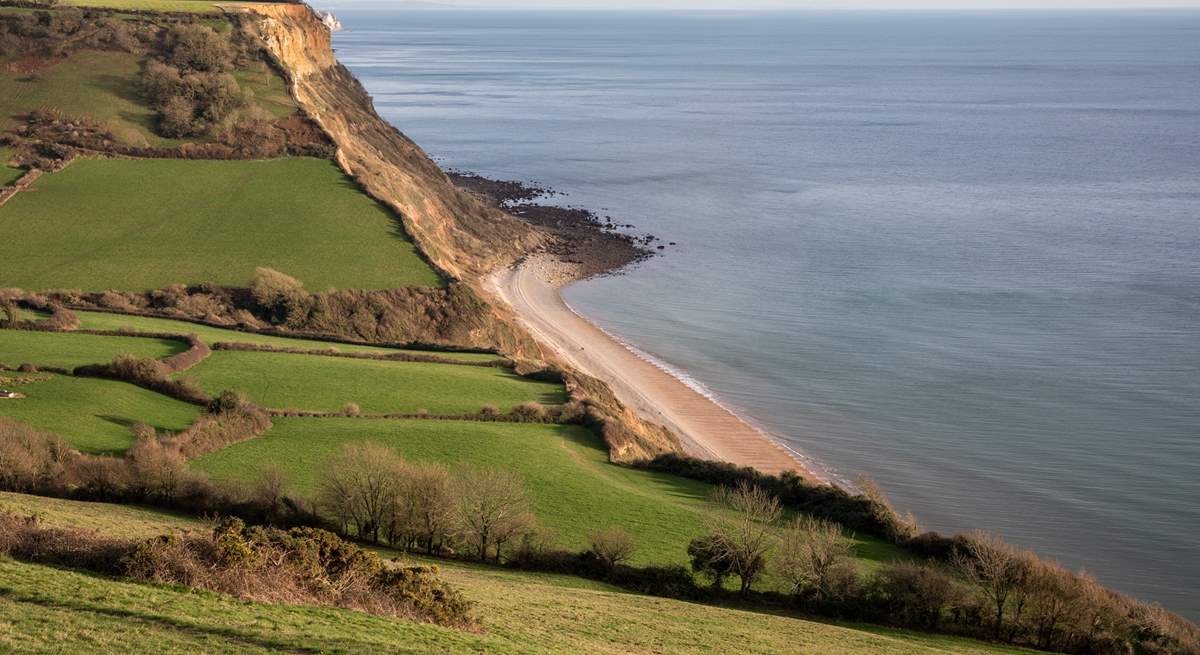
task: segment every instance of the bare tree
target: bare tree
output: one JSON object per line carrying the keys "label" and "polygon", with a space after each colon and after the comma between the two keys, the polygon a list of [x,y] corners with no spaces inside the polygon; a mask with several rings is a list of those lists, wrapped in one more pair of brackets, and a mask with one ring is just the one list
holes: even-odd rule
{"label": "bare tree", "polygon": [[415,546],[431,553],[439,552],[453,533],[455,525],[455,505],[454,488],[449,471],[443,465],[432,463],[409,465],[404,469],[393,517],[393,522],[389,529],[393,543],[407,547]]}
{"label": "bare tree", "polygon": [[714,561],[722,561],[740,581],[740,593],[747,593],[766,567],[766,556],[771,546],[771,527],[781,516],[782,508],[778,499],[767,491],[744,481],[736,487],[719,487],[714,494],[714,500],[734,512],[734,517],[710,516],[709,527],[712,538],[708,543],[715,551],[713,555]]}
{"label": "bare tree", "polygon": [[339,452],[325,461],[320,474],[318,498],[319,504],[346,528],[351,526],[359,537],[377,542],[394,506],[399,489],[399,471],[405,464],[392,449],[382,444],[367,443],[344,445]]}
{"label": "bare tree", "polygon": [[1015,624],[1023,610],[1033,567],[1032,559],[1027,554],[996,536],[978,531],[965,536],[966,549],[957,551],[954,557],[955,566],[969,582],[976,587],[994,613],[994,631],[997,638],[1003,638],[1006,612]]}
{"label": "bare tree", "polygon": [[185,459],[177,449],[164,446],[156,437],[143,434],[126,454],[135,478],[135,484],[140,486],[147,496],[157,496],[169,503],[173,503],[190,477],[190,472]]}
{"label": "bare tree", "polygon": [[489,552],[494,552],[496,561],[501,560],[503,545],[532,527],[533,521],[529,508],[528,495],[523,481],[511,473],[495,469],[480,469],[469,471],[458,478],[455,485],[457,504],[456,520],[461,535],[482,562],[487,559]]}
{"label": "bare tree", "polygon": [[259,468],[251,493],[251,496],[256,503],[273,514],[278,512],[283,499],[288,482],[287,476],[281,468],[273,464],[268,464]]}
{"label": "bare tree", "polygon": [[853,558],[853,547],[840,526],[830,522],[808,517],[800,517],[791,522],[782,537],[774,569],[790,586],[793,594],[808,594],[816,601],[836,600],[844,597],[852,588],[857,575]]}
{"label": "bare tree", "polygon": [[616,525],[594,533],[590,537],[590,552],[610,571],[631,558],[636,549],[636,541],[623,529]]}

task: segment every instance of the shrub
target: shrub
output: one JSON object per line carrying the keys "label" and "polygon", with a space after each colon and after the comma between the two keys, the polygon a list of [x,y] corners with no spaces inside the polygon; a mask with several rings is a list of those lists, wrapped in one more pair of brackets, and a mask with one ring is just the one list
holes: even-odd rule
{"label": "shrub", "polygon": [[75,313],[68,309],[61,306],[55,306],[50,317],[46,320],[45,325],[47,328],[55,330],[74,330],[80,328],[80,323]]}
{"label": "shrub", "polygon": [[349,417],[358,416],[361,414],[361,408],[356,402],[347,402],[343,407],[342,414]]}
{"label": "shrub", "polygon": [[632,556],[636,548],[636,542],[626,531],[619,527],[614,526],[594,533],[590,537],[590,547],[589,552],[607,569],[611,571],[619,565],[627,562]]}
{"label": "shrub", "polygon": [[713,590],[722,588],[726,579],[736,573],[730,553],[734,549],[724,542],[724,536],[716,534],[709,534],[692,540],[687,547],[687,553],[689,557],[692,569],[695,573],[710,578]]}
{"label": "shrub", "polygon": [[523,422],[541,422],[545,420],[547,416],[547,410],[542,404],[531,401],[520,404],[512,410],[512,414],[519,420]]}
{"label": "shrub", "polygon": [[300,281],[274,269],[258,267],[250,287],[250,292],[260,311],[267,315],[273,324],[300,324],[307,315],[311,299]]}
{"label": "shrub", "polygon": [[228,38],[218,33],[209,26],[190,24],[177,26],[170,31],[167,36],[168,58],[169,63],[180,69],[205,72],[219,72],[227,70],[231,66],[234,56],[233,49]]}
{"label": "shrub", "polygon": [[371,580],[371,587],[391,600],[435,623],[454,626],[468,625],[474,621],[470,615],[471,603],[459,592],[438,577],[439,571],[436,566],[418,566],[414,567],[396,566],[382,569]]}
{"label": "shrub", "polygon": [[197,106],[182,95],[175,95],[166,100],[159,112],[159,132],[164,136],[170,138],[181,138],[195,135],[203,131],[203,126],[196,121]]}
{"label": "shrub", "polygon": [[212,414],[228,413],[241,410],[247,406],[248,402],[241,393],[230,390],[223,391],[208,404],[207,411]]}
{"label": "shrub", "polygon": [[908,562],[893,562],[887,564],[872,577],[868,585],[867,594],[875,608],[877,615],[889,621],[903,626],[936,631],[949,610],[966,600],[966,593],[950,575],[931,565]]}
{"label": "shrub", "polygon": [[794,520],[783,534],[775,567],[780,577],[787,582],[792,593],[804,599],[818,603],[844,600],[853,593],[857,579],[852,546],[840,526],[823,520],[805,517]]}

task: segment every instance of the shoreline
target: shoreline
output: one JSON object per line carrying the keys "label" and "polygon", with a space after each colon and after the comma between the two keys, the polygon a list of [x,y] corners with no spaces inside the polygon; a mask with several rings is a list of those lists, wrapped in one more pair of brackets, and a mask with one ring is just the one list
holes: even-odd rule
{"label": "shoreline", "polygon": [[547,253],[532,254],[513,266],[494,271],[485,281],[487,289],[510,306],[523,325],[541,342],[578,369],[607,383],[620,401],[646,419],[664,425],[677,434],[689,455],[754,467],[766,473],[776,474],[791,470],[815,483],[835,484],[831,477],[801,454],[780,443],[654,359],[621,341],[571,308],[560,295],[563,288],[588,276],[579,266]]}

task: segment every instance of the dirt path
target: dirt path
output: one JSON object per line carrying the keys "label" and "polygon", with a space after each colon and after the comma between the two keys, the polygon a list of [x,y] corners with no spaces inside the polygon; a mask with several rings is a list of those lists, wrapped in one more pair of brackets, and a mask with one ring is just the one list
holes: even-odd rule
{"label": "dirt path", "polygon": [[691,455],[752,466],[770,474],[792,469],[813,480],[822,480],[802,460],[726,409],[640,356],[571,310],[561,299],[558,289],[573,279],[570,267],[546,255],[534,255],[517,267],[496,272],[489,280],[489,290],[508,303],[534,336],[580,370],[609,384],[619,399],[647,419],[664,425],[677,432]]}

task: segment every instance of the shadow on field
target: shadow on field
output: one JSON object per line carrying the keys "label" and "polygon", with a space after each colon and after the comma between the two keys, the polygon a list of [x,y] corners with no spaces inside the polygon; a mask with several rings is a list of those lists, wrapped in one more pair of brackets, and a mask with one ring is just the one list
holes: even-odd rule
{"label": "shadow on field", "polygon": [[[24,594],[10,588],[0,587],[0,597],[14,602],[34,605],[46,608],[101,615],[126,620],[131,620],[155,626],[159,626],[201,637],[215,637],[224,640],[262,648],[277,652],[300,653],[318,653],[323,651],[316,649],[307,649],[241,633],[231,628],[220,628],[190,623],[164,616],[132,610],[109,607],[99,607],[85,602],[62,600]],[[103,580],[108,580],[100,576],[88,576]]]}

